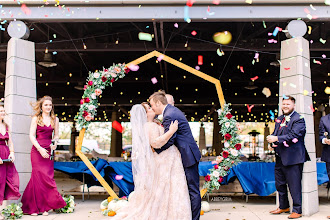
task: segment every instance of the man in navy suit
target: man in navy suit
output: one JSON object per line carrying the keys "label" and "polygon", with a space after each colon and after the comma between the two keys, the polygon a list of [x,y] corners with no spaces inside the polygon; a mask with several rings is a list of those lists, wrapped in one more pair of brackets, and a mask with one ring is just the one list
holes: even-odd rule
{"label": "man in navy suit", "polygon": [[[321,159],[322,161],[326,162],[326,166],[327,172],[329,179],[330,180],[330,114],[327,115],[322,117],[320,121],[319,128],[319,138],[323,145],[323,149]],[[326,218],[330,219],[330,215]],[[330,182],[328,184],[328,188],[330,183]]]}
{"label": "man in navy suit", "polygon": [[175,107],[167,103],[167,100],[164,92],[160,91],[150,96],[149,100],[152,108],[157,115],[163,115],[163,121],[162,123],[166,132],[168,131],[171,123],[176,120],[178,121],[178,130],[164,146],[159,149],[154,149],[158,154],[167,149],[174,144],[177,147],[181,154],[182,161],[185,172],[190,197],[192,214],[192,220],[198,220],[200,217],[201,203],[201,199],[199,187],[199,177],[198,166],[201,156],[199,149],[192,135],[192,133],[187,120],[185,116],[182,111]]}
{"label": "man in navy suit", "polygon": [[274,131],[272,135],[267,136],[267,141],[272,144],[272,146],[275,150],[276,155],[275,174],[275,182],[276,188],[279,194],[280,207],[269,213],[276,214],[286,213],[290,212],[288,197],[287,186],[288,185],[293,201],[293,209],[291,215],[287,218],[292,219],[300,218],[302,215],[302,188],[301,184],[303,167],[304,162],[310,159],[307,151],[305,147],[304,141],[306,130],[305,119],[294,110],[295,106],[295,99],[291,96],[283,98],[282,105],[282,109],[283,115],[277,118]]}

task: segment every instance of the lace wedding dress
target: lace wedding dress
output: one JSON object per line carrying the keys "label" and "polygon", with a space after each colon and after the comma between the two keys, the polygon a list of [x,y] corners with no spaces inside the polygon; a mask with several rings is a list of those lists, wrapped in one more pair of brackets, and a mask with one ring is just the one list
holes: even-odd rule
{"label": "lace wedding dress", "polygon": [[[189,193],[180,153],[174,145],[159,154],[155,152],[152,153],[155,168],[152,180],[152,188],[148,189],[136,189],[129,198],[129,205],[119,210],[113,219],[138,220],[192,220]],[[150,145],[154,148],[161,148],[168,141],[163,137],[164,131],[163,127],[153,122],[148,122],[143,126],[147,127],[147,131]],[[144,181],[150,181],[147,175],[145,175]]]}

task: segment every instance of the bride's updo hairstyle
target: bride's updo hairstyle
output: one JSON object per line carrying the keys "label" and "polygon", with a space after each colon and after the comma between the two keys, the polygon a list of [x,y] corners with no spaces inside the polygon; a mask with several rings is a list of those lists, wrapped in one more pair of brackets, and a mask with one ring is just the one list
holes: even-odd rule
{"label": "bride's updo hairstyle", "polygon": [[156,103],[158,101],[160,101],[163,105],[167,105],[168,104],[166,96],[166,93],[162,90],[159,91],[154,93],[149,97],[150,102],[152,100]]}
{"label": "bride's updo hairstyle", "polygon": [[148,110],[146,106],[146,105],[149,106],[149,103],[147,102],[142,102],[141,104],[144,108],[147,113]]}

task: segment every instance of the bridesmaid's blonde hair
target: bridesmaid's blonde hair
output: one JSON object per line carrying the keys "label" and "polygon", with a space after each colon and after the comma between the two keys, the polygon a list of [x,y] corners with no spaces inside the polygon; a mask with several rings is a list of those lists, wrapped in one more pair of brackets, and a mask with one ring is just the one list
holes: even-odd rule
{"label": "bridesmaid's blonde hair", "polygon": [[[49,96],[45,96],[41,98],[39,98],[37,102],[31,104],[35,113],[34,116],[38,117],[37,118],[37,125],[42,126],[44,126],[45,125],[43,121],[42,112],[42,106],[44,102],[45,101],[47,100],[52,102],[52,98]],[[55,127],[55,123],[56,117],[55,115],[53,106],[52,105],[52,109],[50,113],[51,121],[51,126],[54,127]]]}

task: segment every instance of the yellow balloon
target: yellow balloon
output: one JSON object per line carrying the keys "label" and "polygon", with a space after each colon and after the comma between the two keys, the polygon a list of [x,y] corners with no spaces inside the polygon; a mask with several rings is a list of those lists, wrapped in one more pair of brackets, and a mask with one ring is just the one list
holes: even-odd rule
{"label": "yellow balloon", "polygon": [[217,43],[221,44],[226,45],[230,43],[232,39],[232,35],[229,31],[225,31],[223,32],[218,32],[213,35],[213,40]]}

